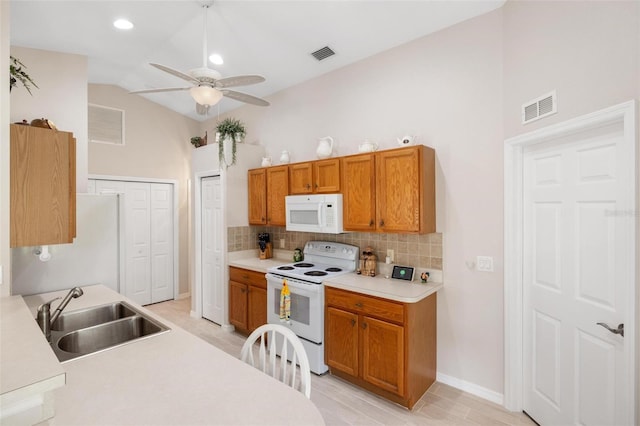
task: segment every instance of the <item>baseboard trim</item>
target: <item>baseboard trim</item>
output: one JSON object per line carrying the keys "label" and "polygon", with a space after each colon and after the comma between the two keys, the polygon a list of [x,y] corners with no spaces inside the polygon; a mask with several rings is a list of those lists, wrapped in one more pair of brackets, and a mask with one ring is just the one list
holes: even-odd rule
{"label": "baseboard trim", "polygon": [[185,292],[187,293],[182,293],[177,296],[176,299],[176,300],[180,300],[188,298],[190,298],[191,294],[190,292]]}
{"label": "baseboard trim", "polygon": [[470,382],[450,376],[441,373],[437,373],[436,380],[441,383],[448,385],[463,391],[487,400],[503,406],[504,404],[504,395]]}

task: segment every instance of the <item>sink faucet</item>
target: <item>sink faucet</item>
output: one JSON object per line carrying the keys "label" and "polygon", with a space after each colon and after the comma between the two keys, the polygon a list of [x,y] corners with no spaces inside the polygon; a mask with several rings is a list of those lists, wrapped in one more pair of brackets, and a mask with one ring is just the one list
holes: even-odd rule
{"label": "sink faucet", "polygon": [[51,303],[61,298],[59,297],[55,298],[41,305],[37,308],[37,317],[36,319],[40,327],[49,342],[51,339],[51,327],[58,318],[60,314],[66,307],[72,298],[77,298],[83,295],[83,290],[78,287],[74,287],[67,294],[51,316],[50,312],[51,308]]}

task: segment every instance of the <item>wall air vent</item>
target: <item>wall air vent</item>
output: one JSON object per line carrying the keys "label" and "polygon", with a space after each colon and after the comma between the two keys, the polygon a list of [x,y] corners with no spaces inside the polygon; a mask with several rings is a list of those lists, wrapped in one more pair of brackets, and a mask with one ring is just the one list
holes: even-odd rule
{"label": "wall air vent", "polygon": [[325,59],[334,55],[335,55],[335,53],[330,47],[326,46],[322,48],[315,51],[311,53],[312,56],[319,61],[321,61]]}
{"label": "wall air vent", "polygon": [[522,124],[525,124],[553,114],[557,112],[557,101],[556,92],[555,90],[551,92],[522,105]]}

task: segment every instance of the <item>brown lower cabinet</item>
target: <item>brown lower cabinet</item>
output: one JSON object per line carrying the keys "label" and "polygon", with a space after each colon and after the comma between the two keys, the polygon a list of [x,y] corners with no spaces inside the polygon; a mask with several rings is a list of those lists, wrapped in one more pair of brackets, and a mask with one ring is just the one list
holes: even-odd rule
{"label": "brown lower cabinet", "polygon": [[240,268],[229,267],[229,322],[234,325],[237,331],[244,334],[249,334],[259,326],[267,323],[267,287],[265,275],[266,274]]}
{"label": "brown lower cabinet", "polygon": [[435,293],[415,303],[404,303],[325,286],[325,362],[329,367],[331,373],[410,409],[422,396],[436,379],[436,313],[437,297]]}

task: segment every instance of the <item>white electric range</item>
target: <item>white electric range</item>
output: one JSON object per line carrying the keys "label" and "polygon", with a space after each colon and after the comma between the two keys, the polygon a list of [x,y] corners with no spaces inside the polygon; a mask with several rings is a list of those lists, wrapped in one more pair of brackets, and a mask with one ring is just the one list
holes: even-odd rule
{"label": "white electric range", "polygon": [[[340,275],[355,272],[359,256],[359,247],[342,243],[318,241],[308,241],[303,249],[304,260],[269,268],[266,275],[267,281],[267,312],[268,322],[287,325],[300,337],[309,359],[311,371],[317,374],[323,374],[329,370],[324,361],[324,290],[323,281]],[[289,322],[282,322],[280,318],[280,293],[285,279],[290,291],[291,313]]]}

